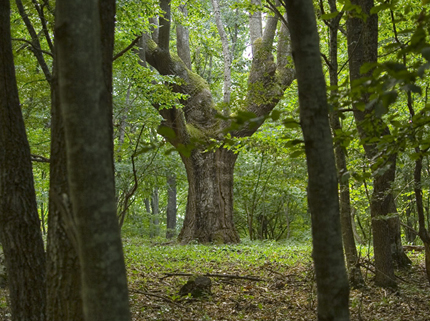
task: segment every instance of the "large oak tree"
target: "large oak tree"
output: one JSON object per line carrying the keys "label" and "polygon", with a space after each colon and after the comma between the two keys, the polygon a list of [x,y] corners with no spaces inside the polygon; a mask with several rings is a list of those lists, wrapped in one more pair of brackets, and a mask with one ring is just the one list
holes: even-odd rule
{"label": "large oak tree", "polygon": [[[170,50],[171,17],[169,0],[160,0],[160,6],[164,13],[159,19],[158,37],[144,36],[144,54],[146,61],[162,75],[174,75],[183,81],[172,85],[173,92],[187,95],[181,102],[184,108],[174,108],[164,109],[159,107],[159,112],[164,119],[161,125],[169,128],[175,134],[166,136],[170,143],[181,151],[181,147],[195,143],[190,155],[182,152],[181,157],[186,169],[189,187],[186,213],[183,227],[179,237],[180,242],[185,243],[195,240],[201,242],[234,243],[240,241],[233,222],[233,171],[238,154],[222,146],[207,151],[211,139],[221,141],[227,134],[238,138],[252,135],[256,131],[283,96],[285,90],[294,79],[294,73],[288,62],[289,51],[287,27],[279,27],[278,18],[269,14],[263,32],[261,15],[254,15],[250,21],[250,26],[253,54],[248,80],[247,95],[241,111],[254,116],[253,122],[248,122],[239,129],[232,129],[231,121],[219,118],[221,116],[234,117],[228,106],[228,98],[224,95],[224,103],[217,105],[206,81],[191,69],[189,65],[180,57],[189,57],[187,45],[177,46],[178,56]],[[274,39],[278,31],[277,58],[274,57]],[[221,30],[225,55],[227,54],[225,36]],[[213,1],[218,18],[217,1]],[[224,88],[224,94],[228,92],[228,88]],[[225,58],[225,63],[228,64],[229,60]],[[219,31],[223,28],[218,24]],[[183,45],[188,41],[182,41]],[[225,74],[229,71],[225,68]]]}

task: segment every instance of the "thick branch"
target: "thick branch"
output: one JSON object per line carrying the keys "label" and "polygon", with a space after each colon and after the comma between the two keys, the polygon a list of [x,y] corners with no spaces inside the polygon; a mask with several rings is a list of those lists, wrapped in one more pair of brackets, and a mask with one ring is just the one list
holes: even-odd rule
{"label": "thick branch", "polygon": [[226,105],[230,102],[231,90],[231,68],[232,58],[229,46],[229,42],[221,18],[221,14],[218,0],[211,0],[213,6],[216,24],[221,39],[224,59],[224,96],[223,100]]}
{"label": "thick branch", "polygon": [[[249,23],[250,33],[250,37],[253,55],[255,54],[254,42],[259,38],[262,37],[263,32],[262,31],[262,16],[261,11],[258,10],[251,14],[250,15]],[[251,3],[256,6],[261,6],[261,0],[251,0]]]}
{"label": "thick branch", "polygon": [[163,15],[159,17],[159,27],[158,44],[161,50],[169,52],[170,29],[171,22],[170,5],[170,0],[160,0],[160,7],[163,11]]}
{"label": "thick branch", "polygon": [[[177,43],[177,53],[179,57],[183,60],[188,69],[192,70],[191,63],[190,47],[189,40],[189,32],[187,28],[179,23],[178,23],[176,27]],[[180,7],[179,5],[179,11],[181,11],[185,18],[188,14],[187,9],[185,5],[181,5]]]}

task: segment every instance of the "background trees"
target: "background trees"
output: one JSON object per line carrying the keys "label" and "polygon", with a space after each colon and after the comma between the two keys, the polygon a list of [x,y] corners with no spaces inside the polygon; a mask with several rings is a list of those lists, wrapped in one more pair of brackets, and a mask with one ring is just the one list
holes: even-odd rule
{"label": "background trees", "polygon": [[[195,239],[205,242],[235,242],[240,238],[309,240],[311,217],[307,207],[304,147],[298,112],[297,85],[293,77],[286,30],[281,27],[281,18],[266,1],[188,1],[186,6],[178,1],[147,1],[118,1],[115,47],[109,57],[113,56],[113,115],[114,159],[116,210],[124,237],[137,234],[152,237],[153,242],[161,241],[163,236],[179,235],[183,244]],[[427,70],[428,66],[428,34],[425,25],[428,19],[421,1],[399,1],[385,3],[362,1],[314,1],[320,35],[323,69],[331,80],[329,111],[340,121],[333,129],[337,151],[344,153],[346,168],[342,166],[339,177],[342,192],[350,192],[350,206],[342,207],[358,244],[367,245],[384,235],[374,230],[375,204],[387,211],[382,213],[390,222],[383,227],[393,236],[381,251],[375,246],[375,257],[380,253],[392,264],[388,248],[396,248],[394,262],[402,266],[399,228],[396,217],[405,225],[402,232],[408,242],[423,243],[413,235],[419,232],[425,241],[429,223]],[[61,153],[61,131],[55,86],[55,44],[53,40],[54,2],[18,1],[12,7],[12,43],[23,115],[31,148],[38,210],[44,232],[48,231],[48,273],[55,262],[73,260],[73,271],[78,271],[77,258],[61,222],[60,209],[55,204],[67,191],[64,151]],[[374,20],[377,14],[379,21],[378,35],[363,36],[363,25]],[[359,52],[367,46],[350,45],[356,40],[360,42],[372,38],[372,52]],[[392,285],[395,264],[382,275],[392,275],[381,285]],[[178,212],[176,229],[171,226],[174,209]],[[347,261],[356,268],[361,254],[360,250],[357,257]],[[364,115],[356,127],[354,113]],[[176,175],[176,198],[171,187]],[[55,257],[55,252],[68,254],[66,258]],[[46,210],[49,201],[51,208],[47,221]],[[338,53],[336,71],[333,53]],[[338,36],[333,35],[337,23],[339,31]],[[62,238],[67,244],[54,243]],[[384,270],[377,264],[377,274]],[[48,110],[52,101],[52,118]],[[54,233],[57,223],[59,234]]]}

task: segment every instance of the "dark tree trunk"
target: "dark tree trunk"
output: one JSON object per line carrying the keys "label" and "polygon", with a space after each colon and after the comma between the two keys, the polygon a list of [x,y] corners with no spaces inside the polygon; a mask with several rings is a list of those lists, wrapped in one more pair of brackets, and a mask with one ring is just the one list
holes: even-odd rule
{"label": "dark tree trunk", "polygon": [[343,254],[338,195],[338,188],[333,146],[328,117],[328,110],[325,81],[321,64],[319,41],[312,0],[290,0],[284,2],[287,13],[299,90],[300,118],[305,144],[309,182],[308,189],[308,199],[312,220],[313,250],[318,296],[318,321],[349,320],[348,300],[349,294],[349,289]]}
{"label": "dark tree trunk", "polygon": [[[339,200],[340,202],[340,212],[342,231],[342,236],[347,265],[349,279],[351,286],[356,287],[364,286],[364,282],[358,262],[358,258],[352,224],[351,210],[350,193],[348,171],[345,153],[340,141],[336,141],[334,150],[340,190]],[[338,87],[338,32],[340,20],[343,15],[339,15],[331,20],[329,24],[330,32],[330,44],[329,48],[330,56],[330,65],[329,69],[330,79],[330,86],[334,87]],[[338,112],[334,111],[330,116],[330,124],[335,137],[338,130],[342,130]],[[329,0],[330,9],[331,13],[337,12],[336,4],[336,0]],[[334,96],[338,93],[336,89],[331,92]]]}
{"label": "dark tree trunk", "polygon": [[10,28],[10,2],[2,0],[0,4],[0,235],[7,268],[12,316],[12,320],[41,321],[45,320],[46,297],[45,292],[45,256],[37,208],[29,146],[22,117],[16,81],[12,50]]}
{"label": "dark tree trunk", "polygon": [[[396,155],[391,155],[387,161],[390,167],[383,175],[374,175],[373,192],[371,202],[371,211],[376,274],[375,283],[384,287],[395,287],[394,270],[393,260],[397,266],[404,266],[410,263],[401,246],[399,217],[387,219],[387,215],[396,213],[395,201],[392,193],[391,186],[395,179]],[[359,70],[363,64],[369,62],[377,62],[378,34],[378,17],[375,13],[367,17],[366,24],[360,18],[348,18],[347,23],[347,36],[351,83],[354,91],[354,81],[362,77]],[[369,111],[364,112],[354,107],[354,115],[361,140],[372,137],[379,137],[390,132],[387,126],[379,120],[368,121],[372,116]],[[374,4],[374,0],[353,0],[353,4],[360,5],[365,13],[369,14]],[[376,144],[363,144],[368,160],[372,161],[378,152]],[[368,101],[368,95],[364,95],[363,102]],[[371,130],[366,130],[369,125],[373,126]],[[365,122],[370,122],[367,126],[363,126]]]}
{"label": "dark tree trunk", "polygon": [[54,68],[51,86],[51,139],[49,209],[48,223],[47,254],[47,321],[79,321],[84,319],[81,294],[81,278],[79,261],[76,250],[76,241],[73,231],[72,210],[69,202],[67,201],[70,197],[67,179],[66,149],[63,124],[60,107],[60,100],[58,88],[58,73],[56,67],[56,60],[54,57]]}
{"label": "dark tree trunk", "polygon": [[187,174],[189,186],[187,205],[187,215],[182,229],[179,235],[179,241],[184,244],[196,239],[201,243],[235,243],[239,242],[239,237],[233,225],[233,168],[238,155],[226,149],[220,148],[215,151],[205,152],[198,150],[194,150],[189,158],[183,158]]}
{"label": "dark tree trunk", "polygon": [[67,156],[67,172],[74,218],[73,230],[76,237],[81,269],[83,306],[86,320],[118,321],[130,319],[126,274],[119,227],[116,216],[115,191],[113,163],[111,78],[115,5],[115,1],[78,0],[74,1],[58,0],[56,11],[56,31],[59,84],[62,117],[64,122]]}
{"label": "dark tree trunk", "polygon": [[167,218],[167,222],[166,227],[167,227],[166,234],[166,239],[172,239],[176,234],[177,207],[176,196],[177,198],[176,183],[176,174],[167,174],[167,178],[168,198],[166,214]]}

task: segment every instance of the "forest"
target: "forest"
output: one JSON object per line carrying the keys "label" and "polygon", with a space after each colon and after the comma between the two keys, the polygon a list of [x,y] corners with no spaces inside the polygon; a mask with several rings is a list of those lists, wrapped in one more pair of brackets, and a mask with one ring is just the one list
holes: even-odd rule
{"label": "forest", "polygon": [[0,0],[0,320],[27,321],[233,320],[430,320],[430,132],[429,74],[430,64],[430,16],[426,0]]}

